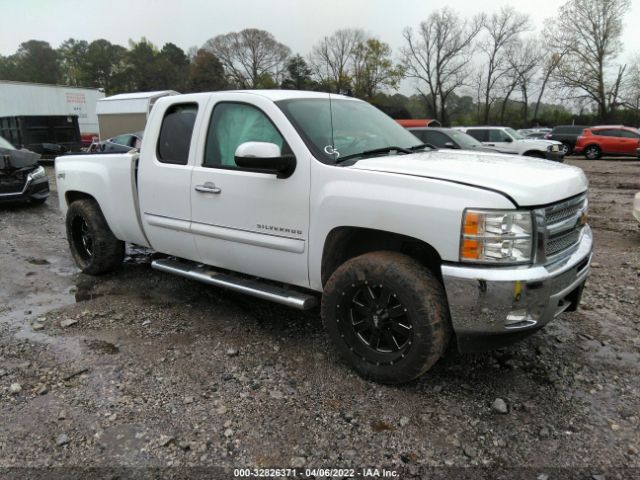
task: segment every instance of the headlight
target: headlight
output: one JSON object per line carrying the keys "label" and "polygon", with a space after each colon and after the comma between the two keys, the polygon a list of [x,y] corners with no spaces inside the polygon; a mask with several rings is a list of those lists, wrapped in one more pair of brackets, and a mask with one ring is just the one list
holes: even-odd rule
{"label": "headlight", "polygon": [[29,174],[32,179],[32,180],[36,180],[40,178],[46,177],[46,173],[45,169],[41,166],[39,166]]}
{"label": "headlight", "polygon": [[460,260],[464,262],[513,264],[528,263],[532,262],[533,242],[533,228],[532,213],[528,211],[520,211],[512,210],[500,211],[468,209],[464,211],[460,247]]}

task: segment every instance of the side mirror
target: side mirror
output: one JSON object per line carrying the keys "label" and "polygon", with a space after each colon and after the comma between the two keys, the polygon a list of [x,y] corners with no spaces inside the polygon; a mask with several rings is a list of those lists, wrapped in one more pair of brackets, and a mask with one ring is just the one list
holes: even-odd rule
{"label": "side mirror", "polygon": [[457,147],[453,142],[446,142],[444,145],[445,148],[454,149],[458,148]]}
{"label": "side mirror", "polygon": [[282,155],[280,147],[275,144],[267,142],[246,142],[239,145],[235,152],[235,162],[237,166],[262,172],[276,174],[278,178],[287,178],[295,171],[296,162],[294,155]]}

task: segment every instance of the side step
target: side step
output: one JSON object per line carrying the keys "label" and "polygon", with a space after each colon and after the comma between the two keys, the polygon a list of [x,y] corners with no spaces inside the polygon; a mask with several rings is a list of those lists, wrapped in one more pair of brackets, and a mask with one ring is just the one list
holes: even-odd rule
{"label": "side step", "polygon": [[202,282],[221,287],[298,309],[305,310],[311,309],[317,305],[317,298],[312,295],[290,290],[273,285],[217,271],[207,266],[179,261],[174,259],[162,259],[151,262],[152,268]]}

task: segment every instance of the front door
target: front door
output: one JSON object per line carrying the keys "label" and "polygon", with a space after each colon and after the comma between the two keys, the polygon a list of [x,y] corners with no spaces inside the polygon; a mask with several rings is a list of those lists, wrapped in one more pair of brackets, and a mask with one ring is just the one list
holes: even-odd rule
{"label": "front door", "polygon": [[513,140],[507,133],[502,130],[496,129],[489,129],[489,140],[486,145],[496,149],[497,150],[504,153],[518,153]]}
{"label": "front door", "polygon": [[[309,225],[309,204],[310,160],[308,151],[282,113],[271,101],[258,96],[250,103],[246,103],[246,95],[236,102],[231,94],[228,101],[213,101],[208,107],[208,123],[203,129],[206,140],[202,145],[192,174],[191,191],[192,219],[191,227],[201,261],[206,264],[270,279],[308,287],[307,244]],[[248,141],[273,143],[279,147],[283,154],[292,153],[298,158],[296,168],[288,178],[278,178],[273,174],[238,167],[235,162],[235,152],[238,146]]]}

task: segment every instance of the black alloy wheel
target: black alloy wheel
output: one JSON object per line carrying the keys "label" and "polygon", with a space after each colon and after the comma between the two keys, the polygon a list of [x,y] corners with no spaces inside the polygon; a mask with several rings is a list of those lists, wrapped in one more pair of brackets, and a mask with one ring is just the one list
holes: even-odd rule
{"label": "black alloy wheel", "polygon": [[391,365],[405,356],[413,341],[413,326],[406,307],[392,290],[382,284],[373,284],[366,281],[359,283],[354,283],[340,294],[343,300],[338,306],[338,327],[342,336],[350,347],[357,354],[378,365],[386,364]]}

